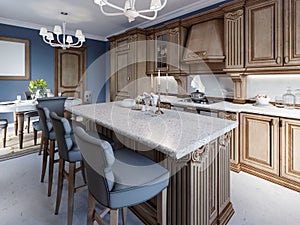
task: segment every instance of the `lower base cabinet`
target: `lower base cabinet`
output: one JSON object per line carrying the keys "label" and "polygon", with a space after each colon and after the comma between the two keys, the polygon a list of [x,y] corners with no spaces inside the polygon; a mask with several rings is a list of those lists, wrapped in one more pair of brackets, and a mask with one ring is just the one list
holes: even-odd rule
{"label": "lower base cabinet", "polygon": [[288,119],[277,117],[254,114],[240,113],[240,156],[241,170],[281,185],[300,192],[300,121],[295,119]]}

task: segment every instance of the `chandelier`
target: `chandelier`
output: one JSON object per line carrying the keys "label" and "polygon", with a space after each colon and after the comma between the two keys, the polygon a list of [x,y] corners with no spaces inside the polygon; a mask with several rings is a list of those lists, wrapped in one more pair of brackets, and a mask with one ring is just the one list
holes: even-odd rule
{"label": "chandelier", "polygon": [[[73,38],[71,35],[67,35],[66,32],[66,22],[63,22],[62,27],[59,25],[55,25],[53,31],[53,33],[48,31],[45,27],[41,28],[39,33],[43,38],[44,42],[48,44],[53,47],[62,47],[64,50],[71,47],[76,48],[78,48],[82,46],[83,42],[85,42],[85,37],[82,32],[81,30],[77,29],[75,33],[75,37],[77,38],[77,42],[73,43]],[[60,13],[63,15],[68,15],[68,13],[62,12]],[[54,36],[53,34],[57,35],[56,36],[56,40],[54,40]]]}
{"label": "chandelier", "polygon": [[[103,14],[107,16],[113,16],[124,15],[129,18],[128,19],[129,23],[130,22],[134,21],[136,17],[139,17],[150,20],[154,20],[157,16],[157,12],[163,8],[164,8],[168,0],[164,0],[163,4],[162,5],[161,0],[151,0],[150,6],[149,9],[141,10],[136,10],[135,7],[135,0],[125,0],[124,8],[122,8],[109,2],[109,0],[94,0],[94,3],[100,6],[100,8]],[[108,6],[120,12],[107,12],[104,10],[104,6]],[[146,16],[147,13],[153,13],[153,15],[151,16]],[[140,0],[143,1],[144,3],[144,0]]]}

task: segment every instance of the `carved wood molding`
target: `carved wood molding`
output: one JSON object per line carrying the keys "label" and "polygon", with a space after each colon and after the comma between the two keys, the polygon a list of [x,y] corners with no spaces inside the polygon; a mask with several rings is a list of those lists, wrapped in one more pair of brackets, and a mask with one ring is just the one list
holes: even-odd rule
{"label": "carved wood molding", "polygon": [[128,41],[131,42],[137,41],[138,37],[138,35],[136,34],[132,35],[131,34],[128,38]]}
{"label": "carved wood molding", "polygon": [[228,146],[229,142],[230,144],[231,136],[231,132],[228,132],[218,138],[219,145],[223,147]]}
{"label": "carved wood molding", "polygon": [[229,20],[236,20],[243,16],[244,15],[244,11],[241,9],[239,10],[238,10],[234,12],[230,12],[226,14],[225,13],[225,18]]}
{"label": "carved wood molding", "polygon": [[205,145],[200,148],[199,148],[193,152],[191,154],[191,161],[195,163],[202,163],[204,157],[207,157],[209,148],[209,145]]}
{"label": "carved wood molding", "polygon": [[114,41],[110,43],[110,49],[112,49],[116,47],[117,45],[116,41]]}
{"label": "carved wood molding", "polygon": [[169,35],[172,36],[177,36],[179,33],[179,29],[177,26],[176,28],[170,29],[169,30]]}

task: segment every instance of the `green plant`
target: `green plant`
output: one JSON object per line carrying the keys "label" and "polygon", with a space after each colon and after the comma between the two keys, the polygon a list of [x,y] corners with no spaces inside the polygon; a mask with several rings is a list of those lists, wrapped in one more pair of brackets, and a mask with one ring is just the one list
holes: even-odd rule
{"label": "green plant", "polygon": [[36,79],[38,80],[34,80],[30,81],[28,88],[28,89],[32,94],[36,94],[41,96],[42,97],[46,97],[46,89],[48,86],[45,80],[43,79]]}

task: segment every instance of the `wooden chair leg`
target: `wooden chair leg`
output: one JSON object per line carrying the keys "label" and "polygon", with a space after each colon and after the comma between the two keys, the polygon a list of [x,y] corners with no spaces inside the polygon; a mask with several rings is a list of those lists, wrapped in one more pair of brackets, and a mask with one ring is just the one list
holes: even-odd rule
{"label": "wooden chair leg", "polygon": [[50,142],[49,155],[49,168],[48,185],[48,197],[52,196],[51,195],[52,190],[53,176],[54,162],[55,146],[55,141],[51,140]]}
{"label": "wooden chair leg", "polygon": [[6,140],[7,128],[6,127],[2,129],[2,136],[3,148],[7,147],[6,146]]}
{"label": "wooden chair leg", "polygon": [[47,165],[48,151],[48,146],[49,142],[48,139],[47,139],[43,137],[42,136],[43,140],[43,153],[42,168],[41,178],[41,182],[44,182],[44,179]]}
{"label": "wooden chair leg", "polygon": [[118,214],[119,210],[117,209],[111,209],[110,212],[110,225],[118,225]]}
{"label": "wooden chair leg", "polygon": [[34,129],[34,145],[37,145],[37,130]]}
{"label": "wooden chair leg", "polygon": [[42,135],[41,137],[40,144],[39,153],[38,153],[40,156],[43,148],[44,143],[44,139]]}
{"label": "wooden chair leg", "polygon": [[65,162],[61,157],[59,160],[59,165],[58,178],[57,195],[56,201],[55,214],[58,214],[59,209],[61,201],[62,192],[63,186],[64,177],[63,173],[64,173]]}
{"label": "wooden chair leg", "polygon": [[85,172],[85,168],[83,160],[81,161],[80,162],[81,170],[83,179],[85,184],[87,184],[86,176]]}
{"label": "wooden chair leg", "polygon": [[122,221],[123,225],[126,225],[127,223],[127,207],[123,207],[125,208],[122,208]]}
{"label": "wooden chair leg", "polygon": [[14,126],[15,136],[19,135],[18,134],[18,120],[17,115],[18,114],[14,113]]}
{"label": "wooden chair leg", "polygon": [[93,225],[94,220],[95,208],[95,200],[91,193],[89,191],[88,193],[88,205],[87,220],[87,225]]}
{"label": "wooden chair leg", "polygon": [[75,175],[76,163],[74,162],[70,162],[69,164],[69,168],[68,185],[68,225],[72,225],[73,215],[74,198],[75,184]]}
{"label": "wooden chair leg", "polygon": [[27,133],[31,132],[30,131],[30,117],[27,117]]}
{"label": "wooden chair leg", "polygon": [[160,225],[166,225],[167,218],[166,220],[167,213],[167,188],[165,188],[157,197],[157,224]]}

